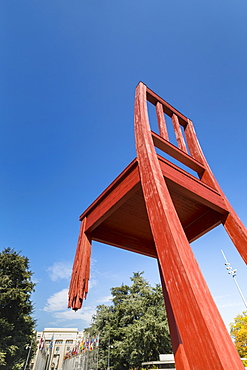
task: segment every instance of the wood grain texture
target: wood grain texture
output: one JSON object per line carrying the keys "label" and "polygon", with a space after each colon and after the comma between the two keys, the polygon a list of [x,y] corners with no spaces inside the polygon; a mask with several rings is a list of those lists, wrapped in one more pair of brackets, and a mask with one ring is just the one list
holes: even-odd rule
{"label": "wood grain texture", "polygon": [[146,87],[146,97],[148,101],[154,105],[158,104],[157,103],[157,102],[161,103],[164,113],[168,115],[170,117],[172,117],[173,114],[176,114],[179,120],[180,124],[185,128],[188,122],[188,118],[186,117],[177,110],[167,102],[150,89],[151,88]]}
{"label": "wood grain texture", "polygon": [[69,291],[68,296],[68,308],[71,308],[76,311],[82,307],[83,300],[86,298],[88,291],[88,283],[90,276],[90,267],[91,245],[91,241],[85,233],[86,225],[87,220],[84,218],[81,223],[80,231],[78,241],[71,278]]}
{"label": "wood grain texture", "polygon": [[176,138],[178,145],[178,146],[183,152],[187,153],[187,150],[184,138],[182,132],[181,127],[178,118],[179,117],[175,114],[173,114],[172,117],[172,121],[174,128]]}
{"label": "wood grain texture", "polygon": [[[69,306],[76,310],[81,307],[83,300],[87,296],[90,270],[91,241],[94,240],[158,259],[160,273],[171,333],[177,370],[244,369],[218,311],[195,259],[189,243],[196,239],[218,225],[222,223],[243,258],[247,263],[247,234],[246,229],[232,208],[216,180],[205,158],[198,141],[192,122],[142,83],[136,88],[135,109],[135,132],[137,156],[86,210],[80,215],[81,225],[69,292]],[[147,109],[147,100],[155,105],[161,136],[150,130]],[[169,143],[164,113],[172,118],[179,148]],[[193,175],[175,164],[173,158],[181,163],[194,171]],[[172,157],[169,161],[156,153],[156,147]]]}
{"label": "wood grain texture", "polygon": [[189,244],[163,177],[153,145],[148,119],[146,100],[146,86],[140,82],[136,90],[135,109],[135,128],[136,146],[142,186],[151,228],[155,243],[160,266],[174,316],[182,341],[188,364],[187,369],[205,370],[218,369],[243,369],[243,366],[205,282]]}
{"label": "wood grain texture", "polygon": [[189,197],[202,203],[219,212],[220,213],[224,214],[227,212],[227,208],[219,193],[210,187],[204,184],[192,175],[161,157],[158,157],[160,166],[163,176],[167,179],[171,180],[170,183],[172,183],[174,187],[180,187],[180,191],[185,194],[188,194]]}
{"label": "wood grain texture", "polygon": [[202,181],[215,188],[221,196],[226,208],[228,212],[226,216],[222,216],[221,220],[224,227],[236,248],[247,265],[247,230],[232,207],[218,183],[209,166],[198,141],[192,121],[188,120],[188,125],[186,126],[185,133],[190,151],[195,159],[199,161],[204,164],[205,169],[206,169],[201,179]]}
{"label": "wood grain texture", "polygon": [[157,102],[156,107],[156,112],[157,116],[158,124],[160,135],[162,138],[169,141],[168,133],[167,128],[166,122],[165,120],[163,108],[161,103],[159,102]]}
{"label": "wood grain texture", "polygon": [[153,142],[156,147],[169,155],[180,162],[193,170],[199,174],[200,178],[205,170],[205,169],[203,164],[196,160],[192,157],[181,150],[171,143],[165,140],[158,135],[152,131],[152,136]]}
{"label": "wood grain texture", "polygon": [[83,213],[80,217],[80,221],[85,217],[87,217],[87,232],[91,232],[96,226],[110,215],[116,209],[128,199],[136,190],[136,186],[140,182],[138,164],[137,159],[134,159],[122,172],[102,193]]}
{"label": "wood grain texture", "polygon": [[159,271],[163,293],[166,310],[167,315],[168,319],[169,328],[172,341],[172,347],[174,355],[176,366],[176,368],[180,370],[184,370],[189,369],[189,364],[187,358],[182,341],[177,325],[171,305],[169,295],[167,291],[164,279],[162,270],[160,265],[158,261],[158,263]]}

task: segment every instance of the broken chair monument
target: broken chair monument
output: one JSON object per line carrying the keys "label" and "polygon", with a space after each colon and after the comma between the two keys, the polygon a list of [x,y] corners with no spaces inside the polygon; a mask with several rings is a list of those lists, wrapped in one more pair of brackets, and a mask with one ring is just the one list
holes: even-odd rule
{"label": "broken chair monument", "polygon": [[[136,88],[134,117],[135,125],[135,137],[137,156],[88,208],[80,215],[81,227],[74,263],[69,293],[69,307],[75,310],[80,309],[88,291],[88,283],[90,267],[91,244],[93,240],[152,257],[157,259],[164,296],[176,365],[177,370],[243,369],[242,363],[220,315],[189,244],[221,223],[246,263],[247,261],[247,231],[234,211],[217,182],[208,164],[197,139],[192,122],[151,90],[141,81]],[[153,132],[150,128],[147,104],[155,105],[159,133]],[[177,144],[176,146],[169,141],[167,125],[168,120],[173,128]]]}

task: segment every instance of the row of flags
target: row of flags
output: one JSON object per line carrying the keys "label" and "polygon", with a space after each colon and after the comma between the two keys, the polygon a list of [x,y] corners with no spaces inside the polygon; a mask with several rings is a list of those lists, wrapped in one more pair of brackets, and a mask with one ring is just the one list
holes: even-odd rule
{"label": "row of flags", "polygon": [[78,342],[76,346],[73,347],[70,351],[65,354],[64,359],[66,359],[79,354],[84,353],[88,351],[93,351],[93,350],[98,348],[99,346],[99,335],[98,335],[90,338],[89,337],[85,337],[80,341]]}
{"label": "row of flags", "polygon": [[46,352],[48,348],[50,350],[51,350],[53,346],[54,336],[54,334],[53,334],[48,347],[46,346],[45,341],[43,338],[40,339],[38,347],[40,351],[42,351]]}
{"label": "row of flags", "polygon": [[[94,335],[96,336],[89,337],[85,337],[80,341],[69,351],[65,354],[64,359],[66,359],[79,354],[84,353],[88,351],[93,351],[93,350],[98,348],[99,346],[99,335]],[[38,347],[42,354],[46,354],[49,349],[50,351],[53,345],[54,338],[52,337],[48,346],[46,344],[44,339],[42,337],[39,341]]]}
{"label": "row of flags", "polygon": [[39,342],[39,343],[38,347],[41,352],[46,353],[47,349],[47,347],[45,343],[45,341],[42,337]]}

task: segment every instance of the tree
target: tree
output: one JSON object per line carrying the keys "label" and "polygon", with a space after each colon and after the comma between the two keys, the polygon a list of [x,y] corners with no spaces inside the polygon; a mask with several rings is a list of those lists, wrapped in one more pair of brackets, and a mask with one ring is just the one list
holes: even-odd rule
{"label": "tree", "polygon": [[[232,337],[234,340],[235,346],[241,358],[247,358],[247,311],[242,312],[244,313],[238,315],[234,320],[234,321],[235,322],[230,324],[230,333]],[[245,366],[247,365],[247,361],[244,362]]]}
{"label": "tree", "polygon": [[147,361],[158,360],[160,353],[171,353],[171,344],[163,296],[161,286],[157,284],[155,287],[151,287],[143,277],[143,272],[133,274],[131,286],[125,285],[111,289],[112,297],[112,305],[109,306],[103,305],[98,306],[91,327],[87,330],[91,336],[100,333],[100,354],[99,367],[103,369],[108,367],[108,352],[110,344],[110,361],[114,370],[120,370],[134,368],[141,368],[141,363]]}
{"label": "tree", "polygon": [[34,334],[34,329],[35,321],[31,315],[33,312],[33,306],[30,298],[35,286],[31,280],[32,273],[29,269],[29,260],[12,249],[6,247],[0,254],[0,369],[11,370],[23,369],[27,355],[27,347],[32,341]]}

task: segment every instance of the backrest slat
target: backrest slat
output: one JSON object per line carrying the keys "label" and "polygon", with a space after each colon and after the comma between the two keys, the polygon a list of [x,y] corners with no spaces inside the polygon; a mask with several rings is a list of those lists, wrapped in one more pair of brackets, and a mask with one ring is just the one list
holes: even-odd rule
{"label": "backrest slat", "polygon": [[156,111],[158,122],[158,124],[160,135],[164,139],[169,141],[169,139],[166,122],[165,119],[163,108],[162,104],[159,102],[157,102],[156,107]]}
{"label": "backrest slat", "polygon": [[185,142],[182,132],[180,124],[178,118],[176,114],[173,114],[172,117],[172,121],[175,133],[176,139],[177,139],[178,147],[186,153],[188,153]]}
{"label": "backrest slat", "polygon": [[[193,125],[191,121],[181,113],[146,86],[146,101],[154,105],[156,109],[156,113],[159,133],[160,140],[154,132],[152,132],[152,136],[154,144],[156,147],[196,172],[200,178],[206,179],[207,175],[205,173],[205,159],[198,149],[198,143],[195,132],[193,136],[191,126]],[[170,138],[174,138],[172,131],[167,131],[173,128],[177,144],[174,145]],[[171,127],[169,122],[167,119],[171,120]],[[209,180],[211,186],[213,185]]]}

